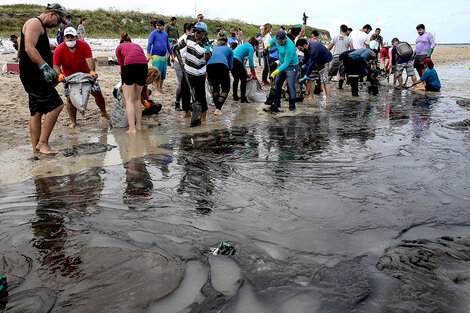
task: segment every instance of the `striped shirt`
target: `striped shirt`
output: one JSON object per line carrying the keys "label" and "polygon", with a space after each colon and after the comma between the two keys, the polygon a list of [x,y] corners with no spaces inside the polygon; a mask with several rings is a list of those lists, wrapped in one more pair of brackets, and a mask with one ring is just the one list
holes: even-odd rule
{"label": "striped shirt", "polygon": [[186,39],[180,43],[186,48],[185,72],[189,75],[195,77],[206,76],[206,62],[204,58],[204,47],[203,42],[197,43],[194,35],[188,35]]}

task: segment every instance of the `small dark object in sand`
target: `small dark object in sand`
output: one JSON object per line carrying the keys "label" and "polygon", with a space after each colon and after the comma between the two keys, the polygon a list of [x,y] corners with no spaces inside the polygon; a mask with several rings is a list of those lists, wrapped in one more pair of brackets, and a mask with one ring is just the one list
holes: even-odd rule
{"label": "small dark object in sand", "polygon": [[65,157],[94,154],[106,152],[116,147],[116,146],[106,144],[98,143],[82,143],[84,144],[79,144],[69,148],[63,150],[63,153]]}
{"label": "small dark object in sand", "polygon": [[466,107],[470,107],[470,99],[462,98],[464,99],[460,99],[456,100],[456,102],[459,106]]}
{"label": "small dark object in sand", "polygon": [[448,127],[459,130],[468,130],[470,127],[470,119],[467,119],[462,121],[453,123],[448,125]]}
{"label": "small dark object in sand", "polygon": [[154,103],[152,100],[150,103],[151,104],[150,108],[147,108],[142,111],[142,115],[144,116],[157,114],[161,111],[162,107],[162,104],[158,103]]}

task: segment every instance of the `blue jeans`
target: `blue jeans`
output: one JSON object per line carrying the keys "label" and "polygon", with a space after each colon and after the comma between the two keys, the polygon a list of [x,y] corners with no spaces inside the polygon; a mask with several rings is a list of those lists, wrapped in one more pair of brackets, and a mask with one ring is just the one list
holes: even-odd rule
{"label": "blue jeans", "polygon": [[290,65],[284,70],[277,74],[275,82],[276,90],[275,98],[274,103],[277,107],[280,107],[281,99],[281,89],[284,82],[287,78],[287,86],[289,93],[289,109],[295,109],[296,97],[295,81],[299,70],[299,64],[296,65]]}

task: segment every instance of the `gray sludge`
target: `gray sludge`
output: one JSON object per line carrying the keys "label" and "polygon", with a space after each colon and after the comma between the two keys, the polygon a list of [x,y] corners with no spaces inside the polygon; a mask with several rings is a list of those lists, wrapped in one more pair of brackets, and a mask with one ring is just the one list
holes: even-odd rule
{"label": "gray sludge", "polygon": [[117,146],[99,143],[83,143],[74,146],[70,148],[67,148],[62,151],[65,157],[94,154],[101,153],[108,151],[109,151]]}

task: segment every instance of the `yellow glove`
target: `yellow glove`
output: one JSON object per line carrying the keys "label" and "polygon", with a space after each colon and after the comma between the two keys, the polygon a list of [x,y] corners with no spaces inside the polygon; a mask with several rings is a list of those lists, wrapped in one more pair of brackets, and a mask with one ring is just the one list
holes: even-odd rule
{"label": "yellow glove", "polygon": [[148,62],[151,58],[152,60],[152,56],[149,54],[147,54],[147,60]]}
{"label": "yellow glove", "polygon": [[271,74],[272,79],[273,78],[274,79],[277,74],[279,74],[280,71],[277,69]]}
{"label": "yellow glove", "polygon": [[268,42],[265,46],[265,49],[269,49],[271,46]]}
{"label": "yellow glove", "polygon": [[58,78],[58,82],[62,82],[65,78],[65,75],[61,73],[62,74],[59,74]]}
{"label": "yellow glove", "polygon": [[470,71],[470,63],[468,67],[469,69]]}
{"label": "yellow glove", "polygon": [[92,71],[90,71],[90,74],[95,78],[93,79],[97,79],[98,78],[98,74],[96,72]]}

